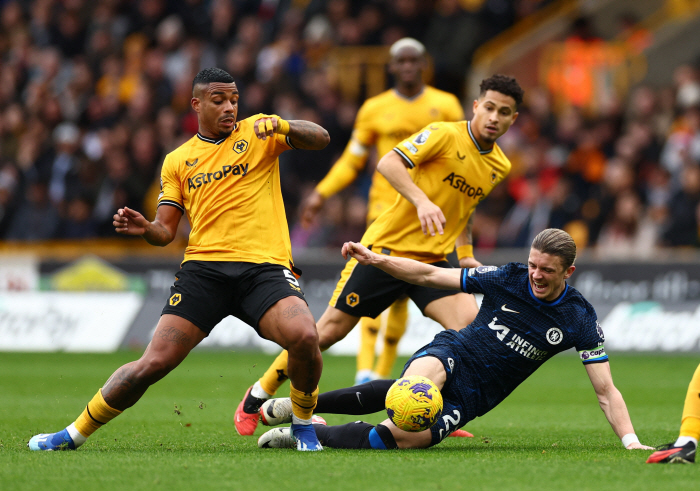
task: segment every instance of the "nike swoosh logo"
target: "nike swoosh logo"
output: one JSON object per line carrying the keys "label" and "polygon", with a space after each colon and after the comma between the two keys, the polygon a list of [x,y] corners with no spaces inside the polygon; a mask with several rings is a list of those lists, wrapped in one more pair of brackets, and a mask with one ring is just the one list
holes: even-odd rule
{"label": "nike swoosh logo", "polygon": [[359,403],[363,408],[364,406],[361,400],[361,392],[356,392],[356,395]]}
{"label": "nike swoosh logo", "polygon": [[502,311],[516,313],[520,313],[517,311],[513,310],[506,307],[507,304],[504,304],[501,308]]}

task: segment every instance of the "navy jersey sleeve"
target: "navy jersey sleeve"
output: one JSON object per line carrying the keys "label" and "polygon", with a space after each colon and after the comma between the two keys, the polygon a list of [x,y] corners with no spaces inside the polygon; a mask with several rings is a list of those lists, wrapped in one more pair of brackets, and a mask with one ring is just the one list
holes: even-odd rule
{"label": "navy jersey sleeve", "polygon": [[587,310],[580,318],[579,335],[575,347],[578,352],[581,359],[584,364],[607,362],[609,360],[604,348],[604,334],[593,307],[589,305]]}
{"label": "navy jersey sleeve", "polygon": [[462,268],[460,286],[462,291],[466,293],[488,293],[492,285],[501,284],[507,279],[512,263],[501,267],[491,266],[481,266],[474,268]]}

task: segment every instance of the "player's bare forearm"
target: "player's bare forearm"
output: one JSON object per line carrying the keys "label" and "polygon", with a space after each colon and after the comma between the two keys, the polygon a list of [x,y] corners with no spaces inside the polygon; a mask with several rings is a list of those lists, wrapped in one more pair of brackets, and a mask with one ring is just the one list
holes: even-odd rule
{"label": "player's bare forearm", "polygon": [[460,289],[460,269],[440,268],[414,260],[374,253],[362,245],[354,242],[349,242],[344,244],[342,251],[344,258],[350,256],[358,260],[360,264],[374,266],[403,281],[418,285],[442,289]]}
{"label": "player's bare forearm", "polygon": [[377,171],[384,176],[395,189],[405,198],[415,206],[418,207],[421,202],[429,201],[427,196],[413,181],[410,176],[403,159],[395,151],[391,151],[382,157],[377,165]]}
{"label": "player's bare forearm", "polygon": [[629,413],[621,393],[613,386],[602,394],[598,394],[599,404],[614,432],[620,438],[627,434],[634,433],[633,427]]}
{"label": "player's bare forearm", "polygon": [[302,120],[288,121],[290,128],[287,135],[290,139],[295,148],[301,149],[318,150],[325,148],[330,143],[330,137],[327,131],[321,126],[311,122]]}
{"label": "player's bare forearm", "polygon": [[162,247],[171,243],[174,238],[173,234],[162,224],[157,219],[153,222],[150,222],[142,236],[149,244]]}

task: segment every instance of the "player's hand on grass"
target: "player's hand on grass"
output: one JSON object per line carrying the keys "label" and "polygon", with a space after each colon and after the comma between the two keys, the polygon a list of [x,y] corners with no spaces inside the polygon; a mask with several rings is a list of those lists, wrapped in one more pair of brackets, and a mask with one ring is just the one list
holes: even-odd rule
{"label": "player's hand on grass", "polygon": [[341,251],[344,258],[347,259],[350,257],[355,258],[360,264],[365,265],[369,265],[372,261],[372,256],[376,254],[372,252],[360,243],[350,242],[346,242],[343,246]]}
{"label": "player's hand on grass", "polygon": [[436,232],[442,235],[446,220],[441,208],[427,199],[416,207],[422,230],[424,234],[430,233],[431,236],[435,236]]}
{"label": "player's hand on grass", "polygon": [[637,449],[646,450],[654,450],[654,447],[649,447],[651,446],[644,445],[639,442],[631,442],[626,448],[629,450]]}
{"label": "player's hand on grass", "polygon": [[254,130],[256,135],[258,139],[265,140],[269,137],[271,137],[277,132],[278,126],[278,117],[264,117],[259,119],[254,122]]}
{"label": "player's hand on grass", "polygon": [[117,233],[128,235],[143,235],[150,222],[138,212],[127,207],[119,209],[113,217],[113,224]]}
{"label": "player's hand on grass", "polygon": [[478,267],[483,265],[482,263],[477,260],[473,257],[466,257],[459,259],[459,264],[460,268],[473,268]]}
{"label": "player's hand on grass", "polygon": [[304,229],[309,228],[313,223],[318,213],[325,203],[325,199],[321,194],[314,190],[304,201],[302,204],[301,217],[301,224]]}

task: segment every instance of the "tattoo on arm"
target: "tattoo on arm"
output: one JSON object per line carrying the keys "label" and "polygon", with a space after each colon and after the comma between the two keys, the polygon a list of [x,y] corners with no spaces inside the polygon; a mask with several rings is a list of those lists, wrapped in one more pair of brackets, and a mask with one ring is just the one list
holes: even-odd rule
{"label": "tattoo on arm", "polygon": [[472,235],[472,231],[474,220],[474,213],[473,211],[467,223],[466,228],[465,238],[467,243],[466,245],[472,245],[473,243]]}
{"label": "tattoo on arm", "polygon": [[312,122],[300,120],[289,121],[290,129],[288,136],[294,146],[299,149],[313,149],[317,150],[325,148],[330,141],[328,133],[324,128]]}
{"label": "tattoo on arm", "polygon": [[174,327],[165,327],[156,333],[160,338],[170,342],[177,346],[188,346],[191,342],[190,336],[178,329]]}
{"label": "tattoo on arm", "polygon": [[172,242],[173,238],[169,231],[159,222],[155,221],[148,229],[143,235],[143,237],[149,244],[159,246],[163,246],[167,245]]}
{"label": "tattoo on arm", "polygon": [[285,319],[291,319],[299,315],[306,314],[306,313],[310,314],[310,310],[306,306],[302,305],[294,305],[289,307],[288,307],[283,310],[282,315]]}

